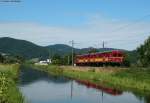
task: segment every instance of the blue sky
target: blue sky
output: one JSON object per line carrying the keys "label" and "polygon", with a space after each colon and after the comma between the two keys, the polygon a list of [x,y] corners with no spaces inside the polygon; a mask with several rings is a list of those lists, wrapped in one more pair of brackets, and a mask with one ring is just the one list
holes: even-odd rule
{"label": "blue sky", "polygon": [[[105,41],[107,47],[112,47],[131,50],[136,49],[137,46],[144,42],[145,39],[149,36],[150,20],[150,13],[150,0],[21,0],[21,3],[4,3],[0,2],[0,37],[8,36],[20,39],[23,39],[31,41],[40,45],[48,45],[62,43],[68,44],[69,41],[73,39],[79,43],[75,46],[80,48],[92,46],[97,47],[101,47],[102,41]],[[140,19],[140,21],[136,21]],[[121,27],[121,29],[117,29]]]}

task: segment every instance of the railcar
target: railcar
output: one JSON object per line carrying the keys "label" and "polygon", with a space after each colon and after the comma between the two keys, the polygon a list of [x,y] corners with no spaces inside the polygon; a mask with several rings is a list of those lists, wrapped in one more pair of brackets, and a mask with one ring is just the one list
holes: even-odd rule
{"label": "railcar", "polygon": [[123,64],[124,58],[124,53],[122,51],[118,50],[111,50],[113,51],[109,51],[94,53],[79,55],[77,55],[75,59],[75,64],[78,66],[96,66],[111,65],[119,65]]}

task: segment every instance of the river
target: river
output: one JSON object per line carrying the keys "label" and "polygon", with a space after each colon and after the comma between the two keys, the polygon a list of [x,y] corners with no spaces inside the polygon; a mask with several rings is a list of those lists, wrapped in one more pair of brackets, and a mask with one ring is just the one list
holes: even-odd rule
{"label": "river", "polygon": [[98,86],[98,87],[93,84],[90,84],[84,81],[74,80],[69,79],[62,76],[56,76],[50,75],[44,72],[33,69],[29,67],[22,67],[20,72],[19,83],[19,88],[25,98],[26,101],[30,103],[150,103],[150,96],[146,96],[140,95],[127,91],[121,91],[114,89],[101,86]]}

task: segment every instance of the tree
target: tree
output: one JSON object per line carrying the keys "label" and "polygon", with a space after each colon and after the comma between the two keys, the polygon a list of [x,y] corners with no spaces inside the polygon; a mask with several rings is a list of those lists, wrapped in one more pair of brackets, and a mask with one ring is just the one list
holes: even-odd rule
{"label": "tree", "polygon": [[0,63],[3,63],[5,59],[0,53]]}
{"label": "tree", "polygon": [[26,60],[25,59],[24,57],[20,55],[17,55],[13,58],[16,58],[18,63],[22,63]]}
{"label": "tree", "polygon": [[98,49],[91,47],[90,46],[90,51],[89,49],[88,53],[94,53],[99,52]]}
{"label": "tree", "polygon": [[123,62],[123,66],[129,67],[131,64],[131,60],[129,54],[125,53],[124,57],[125,57]]}
{"label": "tree", "polygon": [[54,56],[52,58],[52,64],[54,64],[61,65],[63,61],[63,59],[60,55],[56,54],[54,54]]}
{"label": "tree", "polygon": [[137,48],[138,56],[138,63],[140,66],[144,66],[145,67],[150,66],[150,36],[144,43],[144,44]]}
{"label": "tree", "polygon": [[[63,58],[63,65],[71,65],[72,61],[72,54],[70,53],[68,54],[66,54]],[[74,53],[74,57],[75,59],[75,55]]]}

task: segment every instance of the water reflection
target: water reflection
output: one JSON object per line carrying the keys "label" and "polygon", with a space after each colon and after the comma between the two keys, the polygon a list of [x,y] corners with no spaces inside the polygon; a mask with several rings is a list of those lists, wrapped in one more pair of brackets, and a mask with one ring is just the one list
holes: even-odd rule
{"label": "water reflection", "polygon": [[139,96],[129,92],[124,92],[98,85],[93,84],[86,81],[76,80],[72,80],[62,77],[64,76],[55,77],[57,76],[47,75],[49,74],[36,70],[31,69],[33,68],[28,68],[22,67],[20,75],[20,84],[19,86],[21,91],[27,100],[31,103],[84,103],[82,102],[87,103],[149,103],[149,96],[145,97],[141,96],[141,98],[139,98]]}
{"label": "water reflection", "polygon": [[28,68],[24,66],[20,67],[22,68],[20,74],[20,79],[21,77],[20,81],[20,85],[30,85],[28,84],[33,83],[40,80],[44,80],[48,82],[59,83],[65,83],[71,81],[69,79],[65,78],[62,76],[59,77],[57,76],[48,75],[46,72],[42,72],[31,68],[32,67],[28,67]]}
{"label": "water reflection", "polygon": [[77,83],[84,85],[88,88],[94,88],[104,92],[115,96],[116,95],[121,95],[122,93],[122,91],[117,90],[117,89],[105,87],[105,86],[99,84],[95,84],[84,80],[76,80]]}

